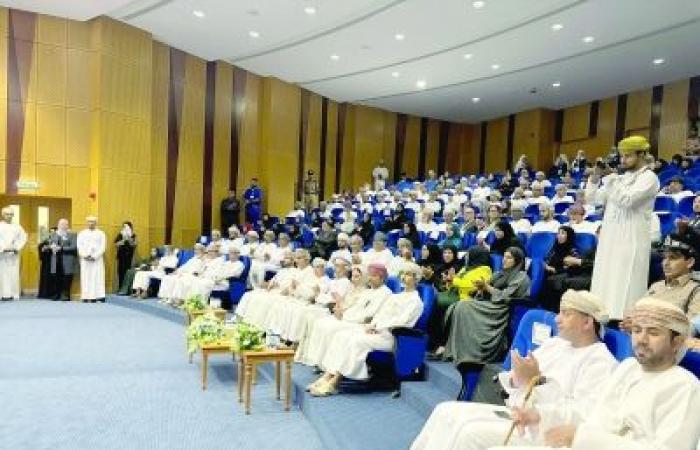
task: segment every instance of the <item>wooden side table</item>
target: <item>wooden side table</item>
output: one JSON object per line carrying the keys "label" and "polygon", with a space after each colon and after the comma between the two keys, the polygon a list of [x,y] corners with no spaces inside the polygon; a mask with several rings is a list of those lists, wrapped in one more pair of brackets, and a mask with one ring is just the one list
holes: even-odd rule
{"label": "wooden side table", "polygon": [[291,375],[292,367],[295,351],[292,349],[268,349],[260,351],[244,351],[239,353],[238,370],[238,398],[239,402],[245,401],[245,413],[250,415],[251,403],[251,387],[256,369],[257,365],[262,363],[271,362],[275,363],[275,377],[276,399],[280,401],[281,381],[281,364],[284,363],[285,367],[285,411],[290,411],[291,393]]}
{"label": "wooden side table", "polygon": [[226,318],[227,310],[220,308],[205,308],[207,309],[192,311],[186,311],[186,325],[190,324],[198,317],[210,312],[213,312],[214,316],[223,322]]}
{"label": "wooden side table", "polygon": [[201,347],[202,355],[202,372],[201,376],[202,380],[202,390],[206,390],[207,385],[208,367],[208,359],[210,354],[220,354],[227,353],[233,355],[230,345],[230,343],[217,343],[205,345]]}

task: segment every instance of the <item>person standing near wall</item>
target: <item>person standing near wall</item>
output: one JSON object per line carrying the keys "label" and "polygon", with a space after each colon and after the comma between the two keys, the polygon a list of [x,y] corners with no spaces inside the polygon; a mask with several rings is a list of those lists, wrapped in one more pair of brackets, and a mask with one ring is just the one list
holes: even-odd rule
{"label": "person standing near wall", "polygon": [[0,300],[5,301],[19,299],[21,290],[20,277],[20,257],[19,253],[27,242],[27,234],[19,224],[12,223],[14,212],[11,208],[2,208],[2,221],[0,221]]}
{"label": "person standing near wall", "polygon": [[100,301],[104,303],[105,299],[105,273],[104,260],[103,256],[106,248],[106,240],[105,233],[97,228],[97,218],[93,216],[86,217],[87,228],[81,231],[77,237],[77,243],[78,255],[80,259],[80,264],[81,298],[84,303]]}
{"label": "person standing near wall", "polygon": [[311,169],[307,173],[307,177],[304,181],[304,206],[307,212],[309,212],[314,209],[318,207],[319,197],[319,187],[318,183],[314,177],[314,173]]}
{"label": "person standing near wall", "polygon": [[124,221],[120,233],[116,236],[114,241],[117,247],[117,267],[118,281],[117,290],[122,283],[128,269],[132,266],[135,250],[137,246],[137,237],[133,230],[133,224],[129,221]]}
{"label": "person standing near wall", "polygon": [[57,232],[50,238],[51,260],[50,272],[53,285],[50,290],[55,300],[69,301],[71,288],[72,283],[76,268],[77,248],[77,235],[69,229],[69,223],[67,219],[60,219],[57,224]]}
{"label": "person standing near wall", "polygon": [[263,194],[262,190],[258,185],[258,178],[252,178],[250,187],[244,192],[246,222],[250,224],[256,224],[261,219],[262,211],[262,204]]}
{"label": "person standing near wall", "polygon": [[220,207],[221,225],[221,230],[228,230],[233,225],[239,225],[240,219],[240,202],[236,196],[236,190],[230,190],[228,196],[222,200]]}

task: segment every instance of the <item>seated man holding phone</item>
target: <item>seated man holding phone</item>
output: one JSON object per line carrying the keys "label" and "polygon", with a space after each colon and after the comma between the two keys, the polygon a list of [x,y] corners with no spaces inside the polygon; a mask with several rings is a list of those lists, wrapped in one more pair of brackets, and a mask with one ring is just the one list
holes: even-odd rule
{"label": "seated man holding phone", "polygon": [[[410,450],[485,449],[502,444],[511,425],[513,414],[519,414],[530,382],[534,377],[542,377],[540,382],[534,389],[529,401],[538,411],[542,419],[541,431],[559,425],[580,423],[595,401],[598,388],[617,366],[617,362],[602,341],[603,325],[607,320],[607,313],[599,298],[588,292],[569,290],[563,295],[559,313],[556,319],[559,335],[546,338],[537,350],[525,356],[512,352],[512,370],[498,374],[498,380],[508,394],[507,407],[469,402],[445,402],[438,405],[412,445]],[[511,442],[517,445],[532,445],[542,442],[543,437],[531,434],[521,436],[516,433]]]}

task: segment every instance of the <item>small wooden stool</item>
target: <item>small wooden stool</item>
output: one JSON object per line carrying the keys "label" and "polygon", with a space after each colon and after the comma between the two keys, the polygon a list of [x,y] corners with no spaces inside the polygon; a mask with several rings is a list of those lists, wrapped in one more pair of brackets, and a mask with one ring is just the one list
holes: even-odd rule
{"label": "small wooden stool", "polygon": [[[198,310],[194,311],[186,311],[186,327],[190,325],[196,318],[205,314],[209,312],[213,312],[215,318],[223,322],[225,320],[227,311],[225,309],[219,308],[213,309],[209,308],[209,309]],[[189,363],[193,363],[193,353],[189,353],[187,348],[188,354],[188,359]],[[186,349],[187,347],[187,340],[186,342]]]}
{"label": "small wooden stool", "polygon": [[208,359],[210,354],[222,354],[227,353],[233,355],[231,350],[230,343],[215,343],[213,344],[204,345],[201,347],[202,355],[202,390],[206,390],[207,385],[208,365]]}
{"label": "small wooden stool", "polygon": [[[291,375],[293,360],[296,351],[292,349],[266,349],[261,351],[244,351],[239,354],[238,369],[238,398],[239,402],[245,401],[245,413],[250,415],[251,403],[251,390],[257,365],[262,363],[271,362],[275,363],[275,375],[276,399],[280,401],[281,381],[281,363],[285,363],[285,411],[290,411],[291,393]],[[245,390],[245,398],[242,397]]]}

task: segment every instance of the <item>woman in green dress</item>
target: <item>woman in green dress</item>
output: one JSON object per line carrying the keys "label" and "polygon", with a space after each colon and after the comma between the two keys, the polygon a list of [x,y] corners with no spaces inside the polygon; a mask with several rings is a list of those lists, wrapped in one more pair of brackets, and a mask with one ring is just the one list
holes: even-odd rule
{"label": "woman in green dress", "polygon": [[142,260],[126,271],[123,282],[118,292],[118,295],[132,295],[132,286],[135,274],[138,270],[151,270],[152,265],[157,265],[159,259],[158,254],[158,249],[154,247],[155,248],[151,248],[149,257]]}

